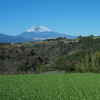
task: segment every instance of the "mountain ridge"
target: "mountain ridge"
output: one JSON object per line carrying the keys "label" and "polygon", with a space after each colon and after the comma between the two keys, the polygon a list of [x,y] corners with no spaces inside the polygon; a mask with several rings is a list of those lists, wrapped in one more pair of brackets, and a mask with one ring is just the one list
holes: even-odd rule
{"label": "mountain ridge", "polygon": [[31,41],[22,37],[14,36],[8,35],[1,33],[0,34],[0,42],[4,42],[15,43],[24,42],[28,42]]}
{"label": "mountain ridge", "polygon": [[33,39],[37,38],[40,39],[45,38],[43,39],[54,38],[61,37],[65,37],[69,39],[73,39],[78,37],[77,36],[73,36],[65,34],[63,34],[53,31],[52,30],[40,25],[36,25],[32,27],[26,31],[18,35],[18,36],[23,37],[27,39]]}
{"label": "mountain ridge", "polygon": [[4,42],[17,43],[21,42],[24,43],[22,42],[36,41],[41,41],[47,39],[51,39],[51,38],[55,39],[53,38],[64,37],[69,39],[73,39],[78,37],[77,36],[73,36],[59,33],[52,30],[43,26],[39,25],[36,25],[34,26],[22,33],[18,35],[14,36],[4,34],[0,33],[0,42]]}

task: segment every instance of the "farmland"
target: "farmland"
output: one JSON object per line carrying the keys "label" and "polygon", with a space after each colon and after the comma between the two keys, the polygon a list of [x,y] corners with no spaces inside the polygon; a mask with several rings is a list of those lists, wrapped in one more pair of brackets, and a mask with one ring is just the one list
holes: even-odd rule
{"label": "farmland", "polygon": [[100,100],[100,74],[90,73],[68,73],[64,74],[64,73],[62,74],[44,74],[26,75],[1,75],[0,78],[0,100]]}

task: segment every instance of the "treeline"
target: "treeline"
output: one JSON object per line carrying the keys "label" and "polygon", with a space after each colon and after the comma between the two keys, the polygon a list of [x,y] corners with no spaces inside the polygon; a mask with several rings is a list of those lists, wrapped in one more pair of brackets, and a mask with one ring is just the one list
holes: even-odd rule
{"label": "treeline", "polygon": [[38,73],[39,71],[39,67],[43,64],[43,60],[36,54],[31,50],[27,48],[12,46],[7,46],[5,47],[0,47],[0,74],[25,74],[29,72],[32,73]]}
{"label": "treeline", "polygon": [[91,72],[100,73],[100,37],[96,37],[92,36],[84,37],[79,36],[77,39],[68,39],[64,38],[48,39],[44,41],[31,42],[15,44],[6,46],[0,46],[0,74],[19,74],[34,73],[38,73],[48,71],[63,70],[66,72]]}
{"label": "treeline", "polygon": [[[71,51],[72,54],[66,55],[58,59],[56,63],[55,68],[61,70],[65,70],[67,72],[91,72],[100,73],[100,38],[96,38],[93,36],[90,36],[86,37],[79,37],[79,38],[78,42],[76,42],[72,43],[71,48],[72,46]],[[76,49],[76,51],[79,50],[78,52],[74,52]]]}
{"label": "treeline", "polygon": [[78,53],[74,54],[60,58],[57,60],[56,64],[55,69],[63,70],[67,72],[91,72],[100,73],[100,51],[97,51],[93,53],[89,51],[79,51],[81,52],[76,52]]}

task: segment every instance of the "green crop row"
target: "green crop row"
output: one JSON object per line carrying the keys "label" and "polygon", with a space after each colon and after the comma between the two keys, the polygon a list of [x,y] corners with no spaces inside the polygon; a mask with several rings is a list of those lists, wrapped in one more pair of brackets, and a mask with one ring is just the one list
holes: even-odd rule
{"label": "green crop row", "polygon": [[99,74],[89,73],[67,73],[65,74],[45,74],[27,75],[7,75],[9,76],[3,75],[5,76],[0,76],[0,100],[100,100],[100,76]]}

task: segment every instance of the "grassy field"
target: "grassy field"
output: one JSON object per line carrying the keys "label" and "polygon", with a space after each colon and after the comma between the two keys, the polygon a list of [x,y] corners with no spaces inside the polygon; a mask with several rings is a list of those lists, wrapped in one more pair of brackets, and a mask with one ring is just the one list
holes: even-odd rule
{"label": "grassy field", "polygon": [[68,73],[66,74],[46,74],[28,75],[7,75],[9,76],[4,75],[0,76],[0,100],[100,100],[100,74],[88,73]]}

